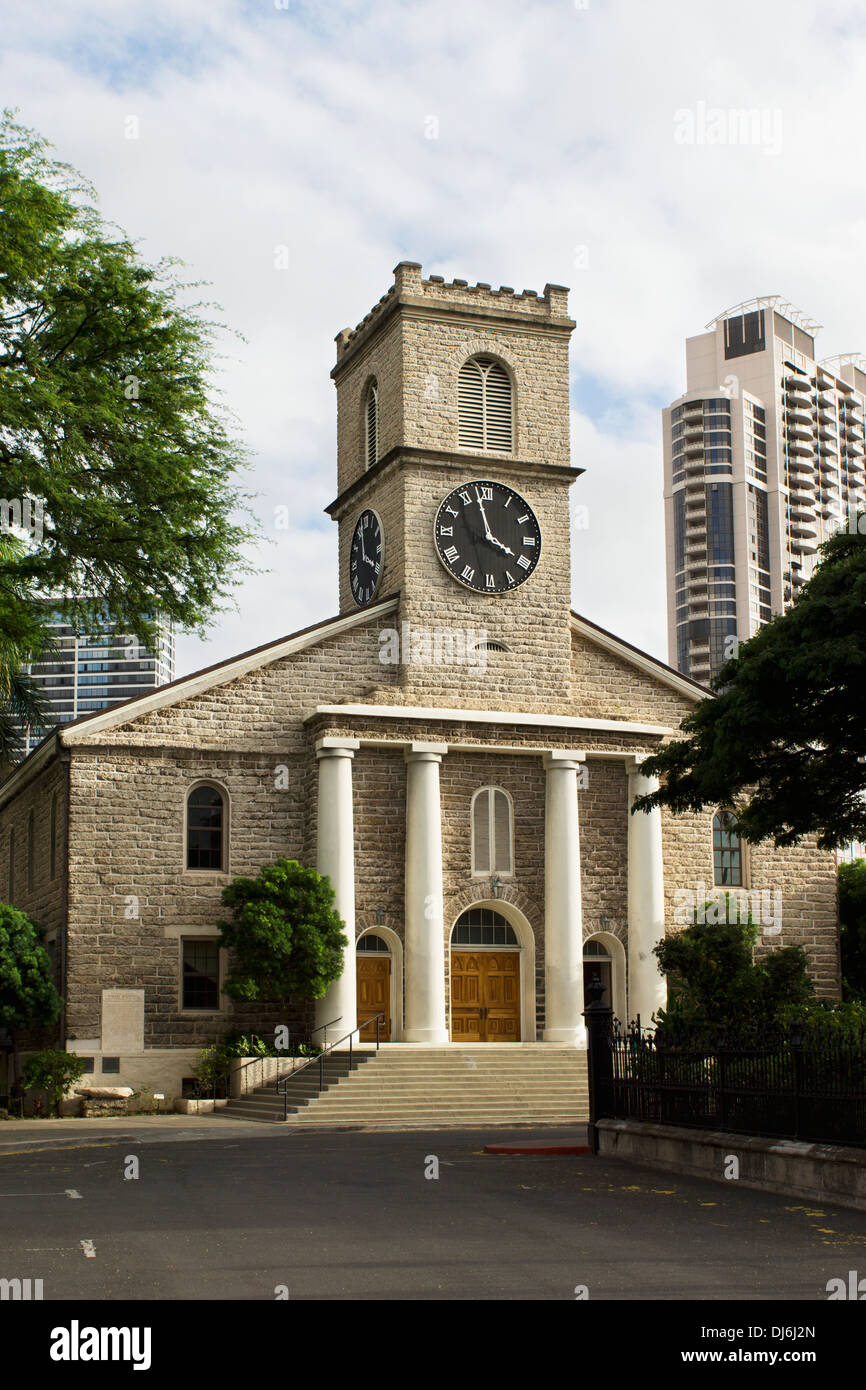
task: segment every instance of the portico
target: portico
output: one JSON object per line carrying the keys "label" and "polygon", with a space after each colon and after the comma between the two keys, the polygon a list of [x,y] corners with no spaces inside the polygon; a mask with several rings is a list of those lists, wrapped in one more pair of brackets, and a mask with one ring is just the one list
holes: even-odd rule
{"label": "portico", "polygon": [[[496,777],[496,755],[532,765],[544,778],[543,851],[543,900],[528,914],[490,896],[489,884],[477,883],[475,903],[504,911],[520,928],[507,950],[500,944],[498,956],[513,956],[515,980],[515,1041],[533,1040],[584,1047],[584,941],[596,933],[592,922],[584,923],[582,884],[581,805],[595,769],[615,761],[626,770],[622,811],[627,830],[627,930],[611,960],[618,1000],[626,1000],[624,961],[628,960],[627,1016],[647,1019],[664,1001],[664,985],[651,950],[664,933],[664,888],[660,815],[628,815],[633,800],[653,784],[639,771],[645,755],[628,753],[613,745],[582,749],[546,746],[526,738],[529,729],[593,735],[593,743],[610,732],[612,721],[511,712],[360,706],[319,707],[308,723],[321,723],[338,712],[358,725],[353,736],[324,735],[315,741],[319,778],[317,866],[335,886],[337,908],[351,933],[343,974],[317,1005],[317,1026],[340,1018],[339,1030],[346,1033],[358,1022],[354,940],[356,895],[366,890],[356,879],[364,832],[353,817],[353,764],[359,749],[401,754],[404,767],[405,829],[403,923],[381,928],[402,944],[402,971],[395,973],[392,948],[383,940],[381,949],[392,957],[388,984],[390,1040],[431,1046],[460,1040],[452,1014],[452,930],[456,916],[445,907],[453,893],[453,875],[444,873],[442,776],[449,759],[484,752]],[[447,715],[465,725],[494,725],[501,741],[470,742],[465,736],[423,740],[398,736],[394,724],[437,722],[439,732],[447,736]],[[535,977],[529,1003],[526,939],[531,939],[533,978],[536,952],[543,957],[542,1028],[535,1030]],[[665,726],[616,722],[617,734],[664,735]],[[477,938],[474,955],[494,948]],[[498,885],[516,897],[517,885]],[[460,901],[470,902],[468,885]]]}

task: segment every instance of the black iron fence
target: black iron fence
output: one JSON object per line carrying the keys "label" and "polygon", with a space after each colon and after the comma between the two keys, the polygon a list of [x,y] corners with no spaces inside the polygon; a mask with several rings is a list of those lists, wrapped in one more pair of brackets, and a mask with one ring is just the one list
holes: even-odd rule
{"label": "black iron fence", "polygon": [[866,1147],[866,1035],[853,1033],[815,1037],[796,1025],[787,1030],[739,1029],[666,1038],[662,1030],[619,1029],[608,1010],[591,1005],[586,1014],[589,1029],[590,1119],[623,1118],[760,1136]]}

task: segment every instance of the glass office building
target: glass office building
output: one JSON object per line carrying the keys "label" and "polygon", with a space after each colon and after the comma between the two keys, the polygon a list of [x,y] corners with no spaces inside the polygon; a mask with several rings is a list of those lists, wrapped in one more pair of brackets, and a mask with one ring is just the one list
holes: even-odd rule
{"label": "glass office building", "polygon": [[817,362],[815,352],[816,323],[776,295],[743,303],[717,317],[703,334],[686,340],[687,392],[663,412],[669,663],[698,681],[708,683],[736,648],[774,615],[788,608],[818,562],[818,545],[866,504],[864,481],[864,406],[866,402],[866,360],[856,353]]}
{"label": "glass office building", "polygon": [[50,721],[40,728],[21,729],[20,757],[26,757],[55,725],[68,723],[84,715],[122,702],[173,680],[175,660],[173,627],[170,620],[157,617],[155,651],[146,649],[136,636],[121,631],[113,623],[101,623],[84,633],[57,611],[48,626],[56,648],[45,660],[26,668],[51,712]]}

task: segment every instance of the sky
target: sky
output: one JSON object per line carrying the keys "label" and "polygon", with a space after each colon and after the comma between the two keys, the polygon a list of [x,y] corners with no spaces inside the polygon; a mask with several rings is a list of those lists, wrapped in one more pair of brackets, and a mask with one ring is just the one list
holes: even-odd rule
{"label": "sky", "polygon": [[96,185],[103,215],[130,234],[147,260],[179,256],[241,336],[225,339],[218,386],[254,461],[245,479],[264,540],[252,557],[262,572],[246,578],[205,638],[178,636],[178,676],[318,621],[337,612],[336,527],[322,512],[336,493],[335,334],[361,320],[392,282],[392,268],[402,259],[421,262],[424,273],[541,291],[547,281],[570,286],[572,463],[585,470],[572,494],[586,524],[574,532],[572,600],[576,611],[666,660],[661,409],[685,390],[684,342],[724,309],[757,295],[781,294],[821,323],[818,356],[866,349],[863,279],[866,221],[862,135],[866,85],[866,9],[846,0],[731,0],[723,6],[695,0],[226,0],[82,0],[49,6],[0,0],[0,99]]}

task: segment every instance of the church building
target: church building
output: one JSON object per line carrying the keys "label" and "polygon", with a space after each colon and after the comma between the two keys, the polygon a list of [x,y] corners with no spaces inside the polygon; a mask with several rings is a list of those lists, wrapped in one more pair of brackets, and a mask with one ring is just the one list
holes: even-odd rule
{"label": "church building", "polygon": [[[55,730],[0,786],[0,894],[43,926],[65,1006],[60,1044],[86,1058],[89,1076],[179,1094],[201,1047],[238,1028],[270,1035],[276,1025],[346,1031],[377,1016],[384,1046],[584,1045],[584,982],[595,971],[618,1018],[648,1021],[665,997],[652,946],[686,920],[684,909],[730,887],[764,906],[759,950],[802,943],[821,994],[838,995],[835,858],[808,841],[784,850],[741,844],[725,806],[675,818],[665,810],[629,816],[632,799],[654,787],[641,764],[709,692],[571,609],[570,498],[582,471],[569,460],[569,292],[549,283],[540,294],[423,275],[419,264],[400,263],[393,284],[358,326],[336,338],[337,487],[328,511],[339,529],[339,614],[320,623]],[[228,964],[217,942],[223,888],[283,856],[328,874],[349,939],[342,976],[312,1010],[235,1004],[221,991]]]}

